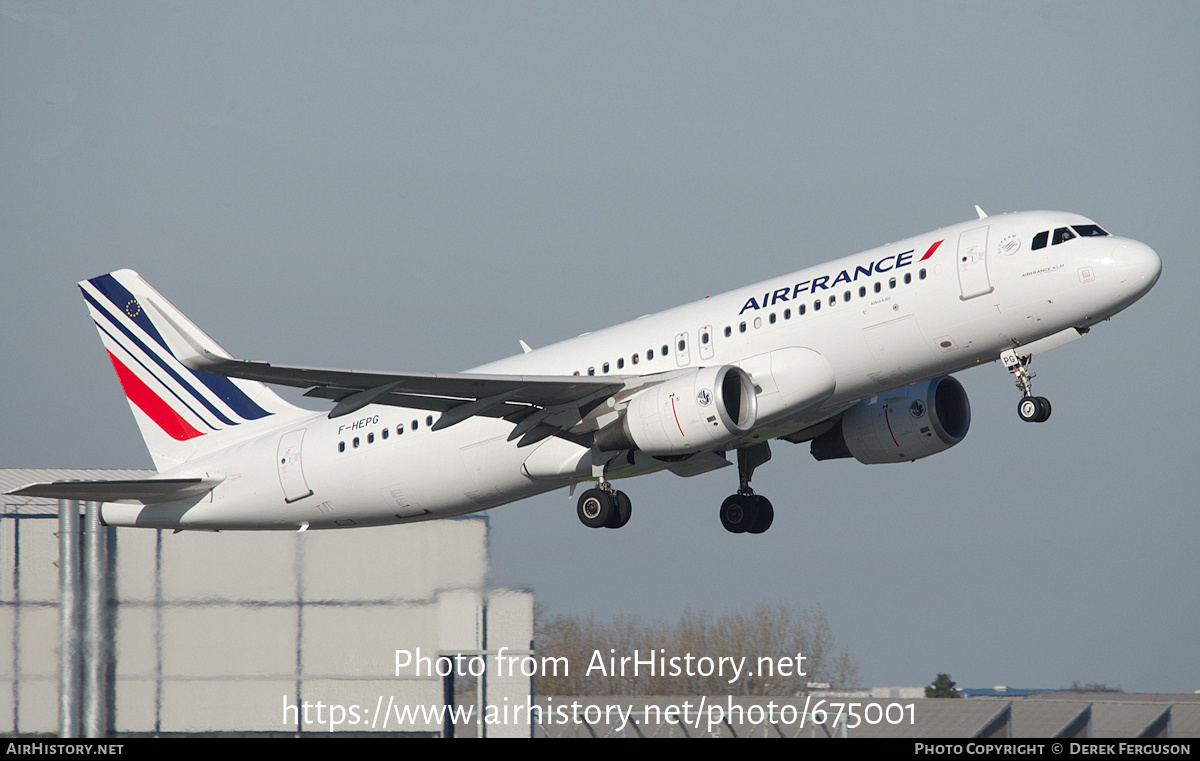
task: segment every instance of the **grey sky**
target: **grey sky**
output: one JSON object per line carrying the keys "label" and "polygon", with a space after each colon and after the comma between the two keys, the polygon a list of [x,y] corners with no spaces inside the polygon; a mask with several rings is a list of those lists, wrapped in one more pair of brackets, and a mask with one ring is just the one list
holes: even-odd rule
{"label": "grey sky", "polygon": [[1148,692],[1200,690],[1196,469],[1197,270],[1191,233],[1200,182],[1199,7],[1197,3],[252,3],[0,2],[0,254],[3,266],[0,466],[149,467],[148,457],[74,282],[121,267],[134,268],[235,355],[301,365],[447,372],[518,352],[518,338],[537,346],[972,217],[975,202],[989,212],[1047,208],[1079,212],[1157,249],[1165,264],[1161,283],[1140,303],[1082,340],[1037,359],[1035,390],[1055,402],[1052,421],[1035,427],[1016,418],[1017,390],[998,364],[960,374],[974,409],[971,433],[961,446],[910,466],[816,463],[804,447],[779,442],[754,484],[776,504],[775,526],[763,537],[731,536],[718,525],[717,506],[737,485],[733,469],[686,480],[663,474],[628,483],[635,516],[621,532],[583,529],[564,491],[491,511],[494,580],[532,589],[548,611],[676,618],[684,609],[735,610],[770,601],[824,609],[870,685],[926,683],[945,670],[961,685],[1064,686],[1077,679]]}

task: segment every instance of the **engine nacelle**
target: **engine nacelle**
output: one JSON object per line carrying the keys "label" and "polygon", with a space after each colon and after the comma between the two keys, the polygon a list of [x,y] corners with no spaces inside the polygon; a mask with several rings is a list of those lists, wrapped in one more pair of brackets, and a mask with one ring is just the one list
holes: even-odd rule
{"label": "engine nacelle", "polygon": [[679,455],[708,450],[724,445],[749,431],[757,420],[757,398],[751,377],[739,367],[728,365],[701,369],[672,379],[635,394],[630,400],[622,418],[596,433],[595,444],[603,451],[637,449],[652,455]]}
{"label": "engine nacelle", "polygon": [[853,456],[862,463],[870,464],[912,461],[946,450],[961,441],[967,433],[970,423],[970,407],[966,392],[957,380],[949,376],[943,376],[880,396],[873,403],[866,399],[845,412],[837,426],[813,440],[810,451],[817,460],[833,459]]}

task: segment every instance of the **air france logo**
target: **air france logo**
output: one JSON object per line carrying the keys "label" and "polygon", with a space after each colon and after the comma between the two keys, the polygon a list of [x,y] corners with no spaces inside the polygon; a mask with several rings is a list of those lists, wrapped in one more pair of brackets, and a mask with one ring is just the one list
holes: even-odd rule
{"label": "air france logo", "polygon": [[697,394],[697,402],[703,407],[708,407],[712,400],[712,395],[710,391],[706,389],[701,389]]}
{"label": "air france logo", "polygon": [[924,403],[920,400],[914,400],[909,407],[910,414],[913,418],[918,419],[924,416],[926,408]]}
{"label": "air france logo", "polygon": [[[798,300],[803,293],[813,293],[857,281],[860,277],[871,278],[912,264],[915,250],[909,250],[898,254],[888,255],[864,265],[857,265],[852,271],[848,268],[837,273],[818,276],[787,287],[783,287],[764,293],[761,303],[755,295],[747,300],[739,313],[773,306],[777,303]],[[924,261],[932,256],[943,240],[940,240],[931,245],[919,261]]]}

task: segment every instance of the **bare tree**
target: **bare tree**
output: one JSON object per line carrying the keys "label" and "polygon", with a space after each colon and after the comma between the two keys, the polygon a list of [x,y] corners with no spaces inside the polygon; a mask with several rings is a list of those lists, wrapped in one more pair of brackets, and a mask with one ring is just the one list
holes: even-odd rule
{"label": "bare tree", "polygon": [[784,696],[805,693],[808,682],[825,682],[835,689],[856,686],[859,668],[844,648],[838,648],[823,610],[797,611],[782,605],[762,606],[752,612],[716,615],[686,611],[676,624],[646,624],[635,618],[620,615],[608,623],[563,615],[548,617],[539,609],[536,622],[535,643],[538,659],[563,658],[568,666],[555,674],[546,668],[536,675],[535,691],[545,695],[709,695]]}

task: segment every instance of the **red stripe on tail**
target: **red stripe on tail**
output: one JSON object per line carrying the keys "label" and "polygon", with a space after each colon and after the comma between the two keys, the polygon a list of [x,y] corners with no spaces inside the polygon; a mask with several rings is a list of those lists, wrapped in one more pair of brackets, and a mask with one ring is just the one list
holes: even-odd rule
{"label": "red stripe on tail", "polygon": [[130,400],[149,417],[168,435],[179,442],[205,434],[195,429],[112,354],[108,353],[126,396]]}

